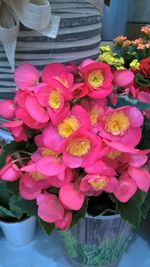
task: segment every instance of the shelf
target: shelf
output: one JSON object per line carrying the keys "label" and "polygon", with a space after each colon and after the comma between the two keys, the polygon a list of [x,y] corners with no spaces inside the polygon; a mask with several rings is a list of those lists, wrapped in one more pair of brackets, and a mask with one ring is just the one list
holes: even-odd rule
{"label": "shelf", "polygon": [[[38,229],[36,237],[34,241],[28,245],[24,247],[20,248],[16,248],[11,246],[5,241],[4,236],[0,232],[0,267],[71,267],[69,263],[68,263],[63,255],[59,241],[58,233],[54,232],[50,237],[45,234],[41,229]],[[141,267],[150,267],[150,248],[147,242],[145,242],[142,238],[138,236],[136,240],[131,244],[129,248],[124,255],[118,267],[134,267],[132,266]],[[150,240],[150,235],[149,238]]]}

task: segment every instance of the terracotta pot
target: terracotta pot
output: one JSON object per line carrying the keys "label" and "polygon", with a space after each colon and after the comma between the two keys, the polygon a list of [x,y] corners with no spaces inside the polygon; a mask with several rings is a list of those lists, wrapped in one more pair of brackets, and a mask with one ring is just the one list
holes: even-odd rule
{"label": "terracotta pot", "polygon": [[133,236],[133,231],[131,226],[120,217],[120,215],[114,215],[112,216],[100,216],[94,217],[88,216],[77,225],[69,230],[60,233],[61,240],[64,252],[67,258],[71,264],[75,267],[115,267],[119,262],[121,257],[130,241]]}

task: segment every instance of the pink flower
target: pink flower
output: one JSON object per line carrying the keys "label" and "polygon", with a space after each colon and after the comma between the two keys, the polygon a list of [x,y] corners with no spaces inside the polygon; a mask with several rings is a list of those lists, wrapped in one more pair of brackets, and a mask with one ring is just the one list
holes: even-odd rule
{"label": "pink flower", "polygon": [[39,195],[37,199],[38,207],[38,216],[43,220],[46,222],[50,223],[54,223],[58,221],[63,220],[65,215],[65,211],[63,206],[60,202],[56,195],[47,193],[45,193],[40,195]]}
{"label": "pink flower", "polygon": [[18,88],[22,90],[26,90],[30,91],[34,90],[34,88],[38,82],[40,77],[39,74],[38,70],[31,64],[21,64],[16,70],[14,75],[14,79]]}
{"label": "pink flower", "polygon": [[73,134],[79,130],[89,130],[91,127],[90,119],[88,114],[81,106],[77,105],[75,105],[62,122],[57,125],[57,127],[55,127],[50,124],[44,129],[43,134],[43,141],[46,147],[55,151],[61,154],[64,150],[65,145],[68,138]]}
{"label": "pink flower", "polygon": [[82,208],[85,198],[85,194],[82,192],[80,192],[78,185],[77,185],[73,183],[69,183],[60,188],[59,194],[59,198],[62,204],[63,204],[66,209],[73,210],[80,210]]}
{"label": "pink flower", "polygon": [[94,163],[90,165],[84,169],[86,173],[91,174],[97,174],[107,176],[115,176],[116,174],[115,170],[113,169],[115,168],[113,168],[102,161],[103,160],[99,160]]}
{"label": "pink flower", "polygon": [[[73,84],[73,76],[68,70],[66,66],[60,63],[56,62],[57,63],[53,63],[49,64],[43,69],[42,74],[42,80],[43,82],[51,85],[51,84],[55,82],[55,88],[59,87],[61,84],[65,90],[66,89],[70,88]],[[65,92],[68,93],[68,90]]]}
{"label": "pink flower", "polygon": [[29,115],[29,113],[25,110],[27,109],[18,107],[16,110],[16,118],[17,118],[23,121],[23,123],[27,126],[32,129],[41,129],[45,127],[46,123],[41,123],[37,121]]}
{"label": "pink flower", "polygon": [[43,189],[46,189],[50,187],[50,183],[49,183],[48,179],[41,174],[35,171],[33,173],[33,171],[30,173],[25,173],[21,178],[19,182],[19,192],[22,197],[27,200],[32,200],[37,198],[41,193]]}
{"label": "pink flower", "polygon": [[64,218],[55,222],[55,225],[58,229],[63,230],[67,230],[69,228],[72,221],[72,212],[68,211],[65,211]]}
{"label": "pink flower", "polygon": [[81,98],[87,95],[88,95],[89,89],[87,85],[83,83],[78,83],[73,85],[71,89],[72,99],[76,99]]}
{"label": "pink flower", "polygon": [[29,115],[35,120],[39,123],[47,123],[49,119],[49,117],[45,109],[40,105],[36,99],[36,97],[34,96],[29,96],[26,98],[25,107]]}
{"label": "pink flower", "polygon": [[18,121],[17,120],[8,122],[2,124],[2,126],[6,128],[10,131],[14,138],[16,142],[24,141],[28,140],[26,139],[28,138],[26,133],[25,130],[23,123],[23,122],[18,120]]}
{"label": "pink flower", "polygon": [[118,185],[115,192],[114,193],[115,196],[119,201],[124,203],[131,199],[133,197],[137,190],[137,188],[144,192],[148,192],[148,191],[150,187],[150,176],[149,172],[145,169],[141,169],[130,167],[127,172],[120,176]]}
{"label": "pink flower", "polygon": [[98,124],[101,119],[102,116],[105,111],[106,107],[106,99],[102,99],[88,100],[83,99],[82,101],[81,99],[80,105],[88,112],[90,119],[92,127],[92,132],[96,134],[98,131],[98,127],[97,129]]}
{"label": "pink flower", "polygon": [[89,92],[88,95],[93,98],[104,98],[109,95],[112,91],[113,87],[112,84],[113,76],[110,69],[109,65],[106,64],[101,62],[96,62],[89,64],[84,67],[83,67],[81,71],[86,84],[89,88]]}
{"label": "pink flower", "polygon": [[126,144],[132,144],[133,147],[137,145],[139,142],[142,136],[140,127],[142,126],[143,122],[143,116],[140,110],[135,107],[125,106],[117,109],[113,109],[109,108],[108,110],[102,118],[101,122],[99,125],[99,135],[104,138],[105,138],[114,142],[118,142]]}
{"label": "pink flower", "polygon": [[89,195],[94,195],[96,193],[100,194],[103,191],[112,193],[115,192],[117,184],[118,184],[118,180],[114,177],[109,176],[101,175],[97,173],[98,174],[89,174],[85,176],[84,177],[81,181],[80,186],[80,191],[81,191],[88,194]]}
{"label": "pink flower", "polygon": [[101,138],[89,132],[85,131],[81,131],[76,133],[71,137],[67,140],[65,149],[63,153],[63,158],[64,162],[67,166],[71,168],[86,167],[92,164],[101,156],[101,152],[102,144]]}
{"label": "pink flower", "polygon": [[121,70],[116,70],[114,74],[114,81],[113,81],[115,85],[126,88],[129,87],[133,84],[134,80],[134,74],[131,70],[125,69]]}
{"label": "pink flower", "polygon": [[0,116],[1,116],[9,120],[12,120],[14,118],[15,114],[15,105],[13,100],[4,100],[0,102]]}
{"label": "pink flower", "polygon": [[144,192],[148,192],[148,191],[150,187],[150,173],[145,169],[141,169],[130,167],[128,171],[128,172],[130,176],[135,182],[136,183],[138,188]]}
{"label": "pink flower", "polygon": [[135,182],[130,177],[126,176],[125,178],[121,177],[120,178],[118,185],[115,192],[114,193],[115,196],[119,201],[124,203],[127,202],[133,197],[137,190],[137,186]]}
{"label": "pink flower", "polygon": [[10,163],[6,163],[0,170],[0,179],[7,181],[11,181],[12,182],[18,180],[21,176],[22,174],[20,170],[17,165],[12,162],[8,162]]}
{"label": "pink flower", "polygon": [[[70,106],[69,102],[66,102],[66,96],[68,96],[64,90],[63,90],[61,85],[56,87],[54,83],[54,86],[51,82],[51,86],[49,83],[49,85],[42,83],[43,84],[39,84],[36,88],[35,93],[37,100],[42,107],[46,107],[47,110],[53,124],[55,125],[59,123],[64,119],[67,114],[69,110]],[[70,96],[71,98],[71,94],[70,92]]]}

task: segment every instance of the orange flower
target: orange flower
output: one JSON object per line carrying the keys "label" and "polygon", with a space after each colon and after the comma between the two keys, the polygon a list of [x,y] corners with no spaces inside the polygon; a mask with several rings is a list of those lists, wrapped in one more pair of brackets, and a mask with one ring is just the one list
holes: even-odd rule
{"label": "orange flower", "polygon": [[125,36],[119,35],[121,36],[119,36],[112,40],[117,44],[115,45],[121,45],[126,39],[127,41],[127,37]]}
{"label": "orange flower", "polygon": [[136,39],[133,41],[132,42],[133,45],[137,46],[141,44],[143,44],[143,39],[141,38],[137,38],[139,39]]}
{"label": "orange flower", "polygon": [[141,28],[141,32],[145,33],[146,35],[150,35],[150,26],[144,26],[142,27]]}
{"label": "orange flower", "polygon": [[133,42],[129,40],[125,40],[123,43],[123,46],[126,47],[131,45],[132,43]]}

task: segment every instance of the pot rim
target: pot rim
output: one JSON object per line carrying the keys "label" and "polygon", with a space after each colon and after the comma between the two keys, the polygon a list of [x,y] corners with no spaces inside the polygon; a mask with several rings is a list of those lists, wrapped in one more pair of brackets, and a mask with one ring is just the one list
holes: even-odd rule
{"label": "pot rim", "polygon": [[85,218],[99,220],[107,220],[118,219],[122,216],[120,214],[108,215],[104,216],[106,215],[102,215],[94,216],[86,214]]}
{"label": "pot rim", "polygon": [[37,218],[35,216],[31,216],[26,218],[25,218],[22,220],[14,222],[7,222],[0,220],[0,226],[3,225],[9,225],[10,226],[11,225],[15,225],[23,223],[26,221],[31,221],[29,220],[33,221],[32,220]]}

